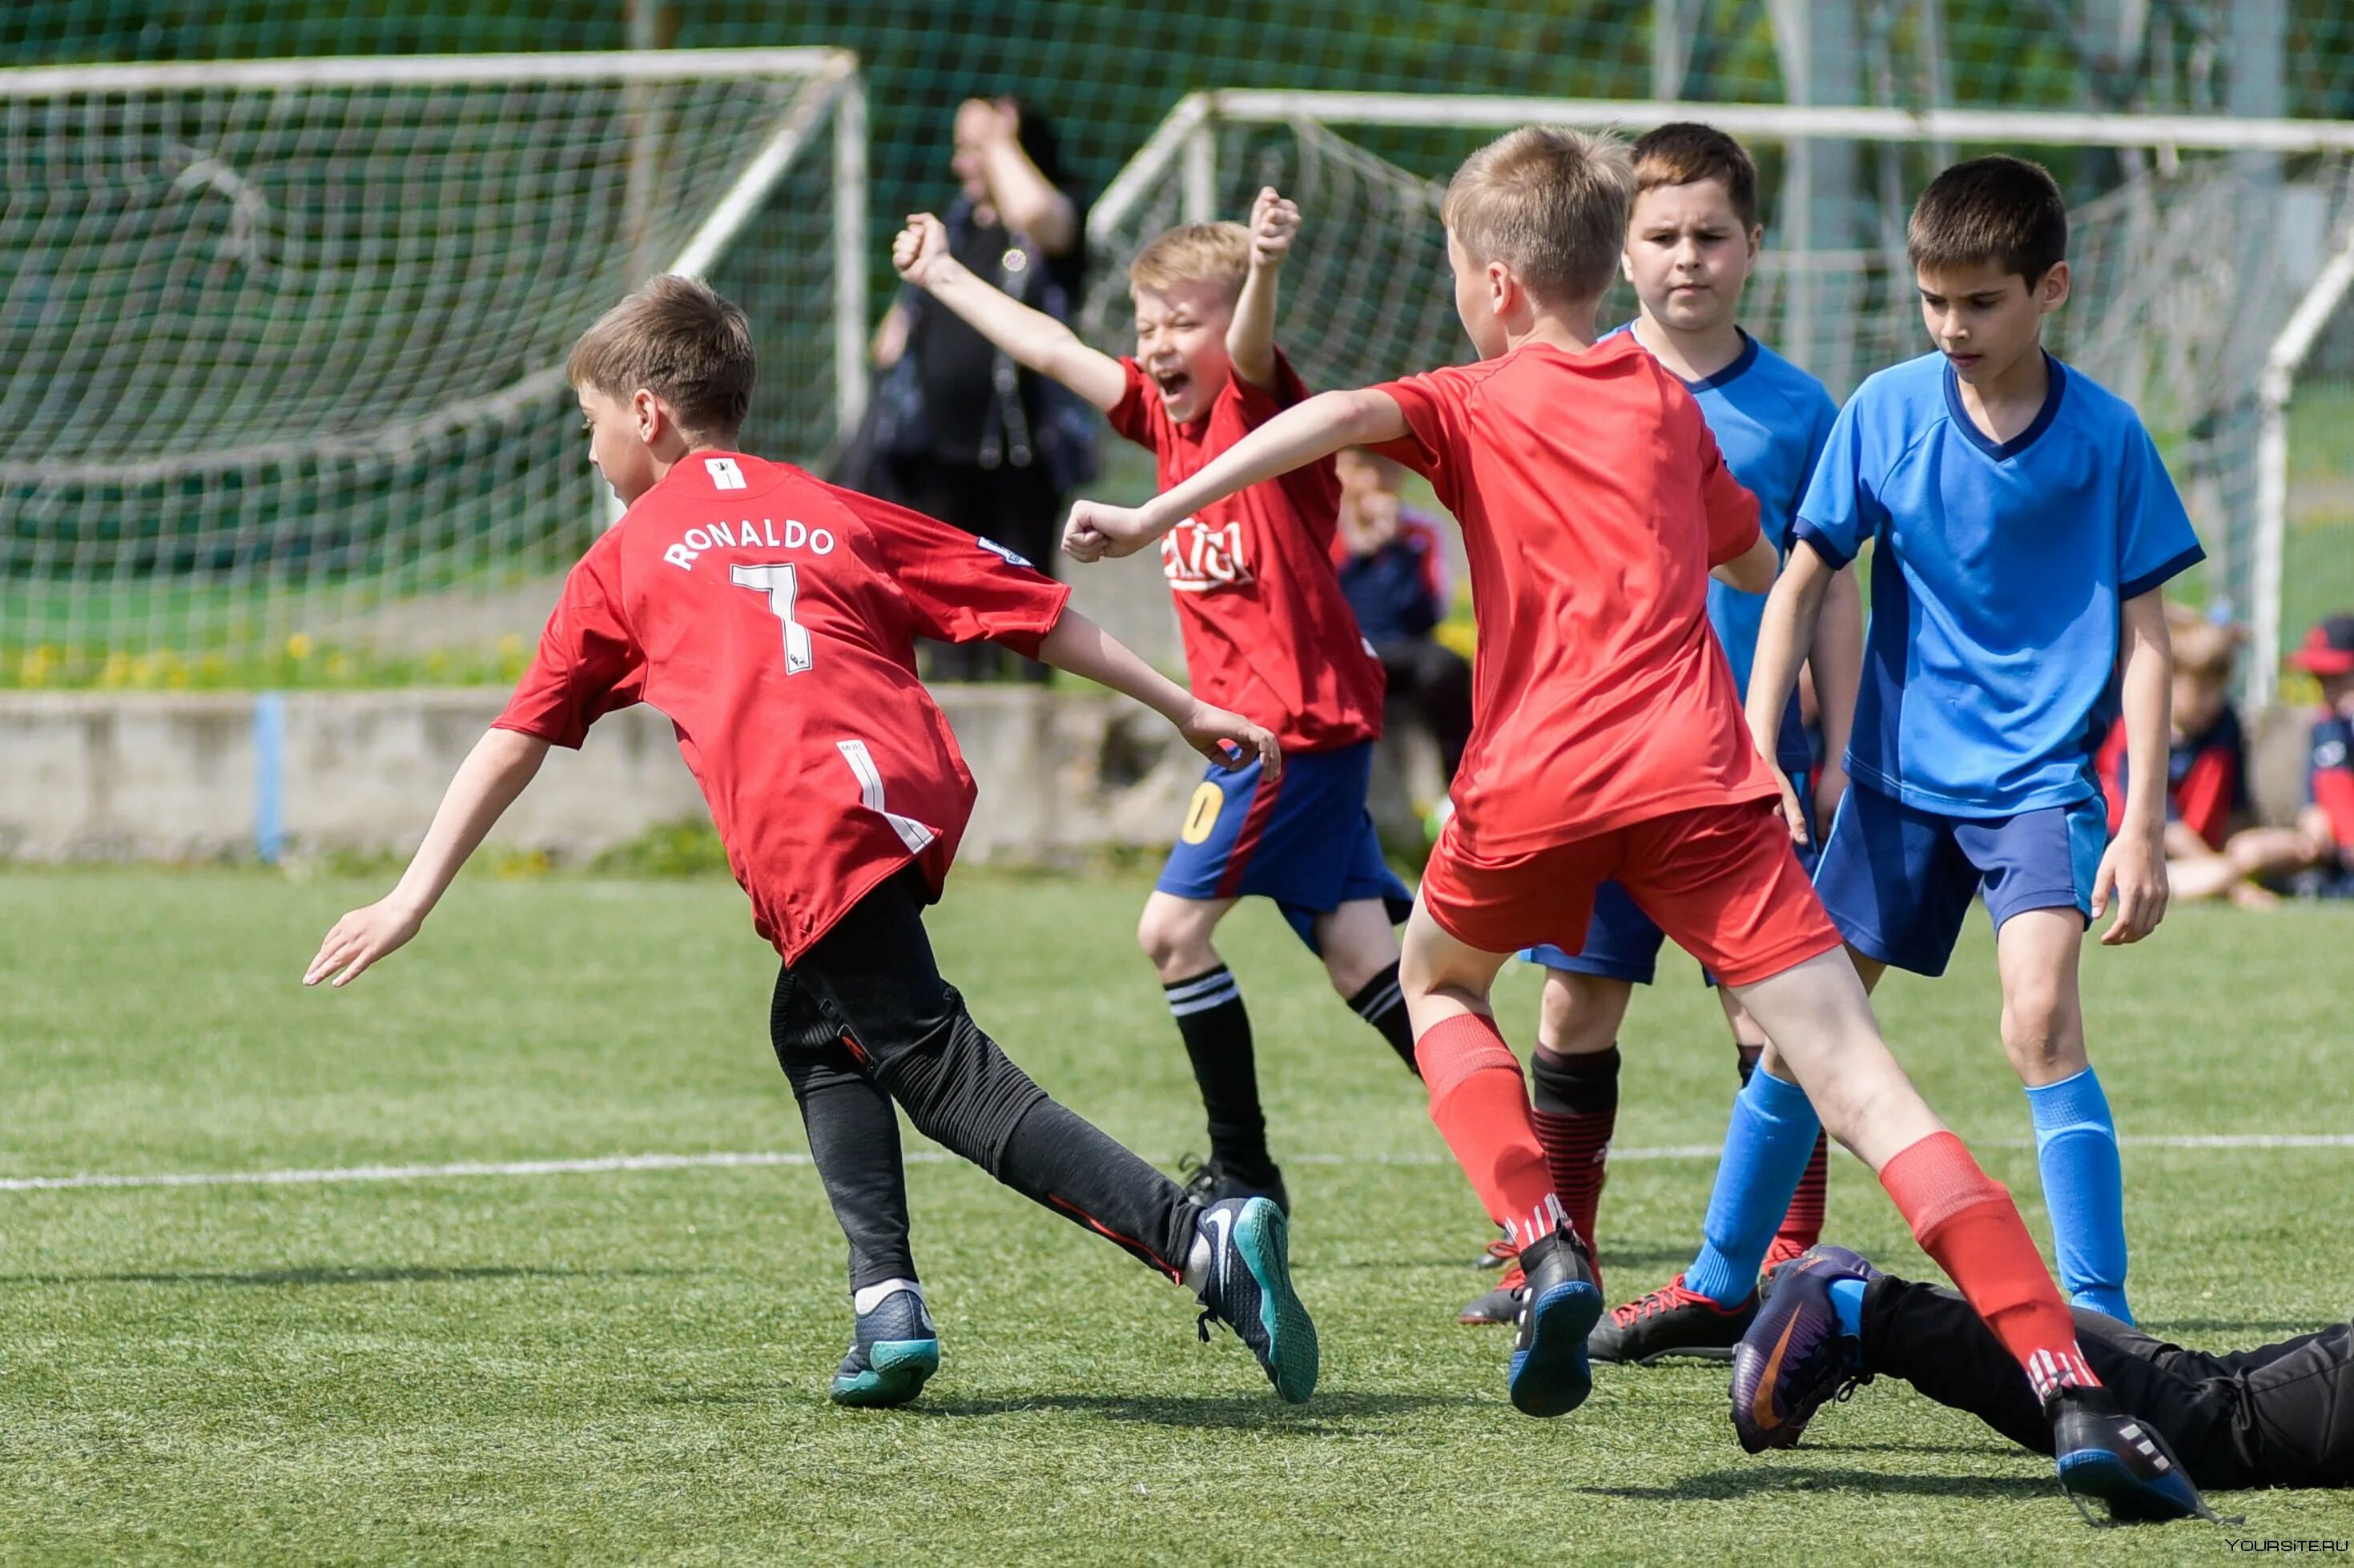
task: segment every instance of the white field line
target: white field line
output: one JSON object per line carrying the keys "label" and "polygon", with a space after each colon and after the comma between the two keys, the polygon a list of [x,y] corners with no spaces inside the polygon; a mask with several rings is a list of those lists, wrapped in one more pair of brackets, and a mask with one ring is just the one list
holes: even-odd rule
{"label": "white field line", "polygon": [[[92,1172],[47,1176],[0,1177],[0,1192],[308,1185],[456,1179],[507,1178],[724,1168],[806,1167],[811,1157],[798,1151],[719,1151],[700,1153],[659,1153],[557,1160],[162,1173]],[[2354,1134],[2217,1134],[2123,1137],[2125,1147],[2211,1150],[2354,1149]],[[1315,1154],[1288,1157],[1290,1162],[1305,1165],[1442,1165],[1451,1157],[1437,1150],[1373,1155]],[[1716,1158],[1720,1147],[1712,1143],[1613,1149],[1613,1161],[1699,1160]],[[946,1163],[955,1157],[938,1150],[913,1150],[904,1156],[909,1163]],[[2031,1148],[2026,1139],[1980,1139],[1988,1147]]]}

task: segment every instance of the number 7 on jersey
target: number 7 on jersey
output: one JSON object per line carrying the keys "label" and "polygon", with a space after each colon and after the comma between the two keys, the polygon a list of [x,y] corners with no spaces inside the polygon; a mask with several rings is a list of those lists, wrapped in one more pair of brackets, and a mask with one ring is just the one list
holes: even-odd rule
{"label": "number 7 on jersey", "polygon": [[770,609],[781,622],[783,645],[788,674],[803,673],[811,668],[813,661],[812,641],[807,630],[795,621],[794,611],[797,590],[797,572],[794,564],[758,565],[738,564],[731,567],[731,581],[734,585],[767,593]]}

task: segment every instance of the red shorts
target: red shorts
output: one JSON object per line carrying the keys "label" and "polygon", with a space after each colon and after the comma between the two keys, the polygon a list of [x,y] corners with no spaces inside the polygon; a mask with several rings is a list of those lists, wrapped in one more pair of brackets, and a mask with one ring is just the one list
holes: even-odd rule
{"label": "red shorts", "polygon": [[1666,813],[1589,838],[1517,855],[1488,860],[1463,850],[1451,818],[1426,865],[1419,895],[1433,919],[1453,938],[1485,952],[1502,954],[1543,943],[1575,954],[1584,945],[1598,886],[1616,879],[1664,933],[1728,985],[1752,984],[1839,947],[1841,941],[1800,864],[1774,800]]}

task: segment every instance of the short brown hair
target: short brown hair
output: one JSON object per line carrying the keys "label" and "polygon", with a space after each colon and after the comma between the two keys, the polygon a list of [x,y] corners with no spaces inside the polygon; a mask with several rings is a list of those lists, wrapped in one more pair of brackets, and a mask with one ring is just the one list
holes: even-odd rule
{"label": "short brown hair", "polygon": [[1441,204],[1441,220],[1469,257],[1481,263],[1502,261],[1537,293],[1574,299],[1597,297],[1610,287],[1624,247],[1636,180],[1625,143],[1613,133],[1532,125],[1511,132],[1471,154],[1453,175]]}
{"label": "short brown hair", "polygon": [[1157,290],[1192,281],[1213,281],[1238,296],[1249,271],[1252,244],[1248,228],[1236,222],[1186,223],[1165,230],[1145,245],[1130,263],[1127,275],[1132,287]]}
{"label": "short brown hair", "polygon": [[1683,122],[1660,125],[1637,141],[1631,151],[1638,194],[1666,186],[1679,186],[1713,179],[1724,185],[1733,208],[1745,228],[1755,228],[1759,221],[1756,165],[1745,147],[1732,136],[1705,123]]}
{"label": "short brown hair", "polygon": [[2168,601],[2166,609],[2174,671],[2178,673],[2219,683],[2230,680],[2234,673],[2240,651],[2247,637],[2244,629],[2235,624],[2218,623],[2187,605]]}
{"label": "short brown hair", "polygon": [[567,363],[567,378],[575,387],[624,398],[641,388],[652,391],[671,405],[683,427],[702,436],[733,436],[748,416],[757,369],[755,350],[745,313],[698,280],[669,273],[652,279],[607,312],[576,342]]}
{"label": "short brown hair", "polygon": [[1908,223],[1907,249],[1915,269],[1950,269],[1991,263],[2034,284],[2066,257],[2068,232],[2066,204],[2053,177],[2038,164],[1999,154],[1955,164],[1934,179],[1917,201]]}

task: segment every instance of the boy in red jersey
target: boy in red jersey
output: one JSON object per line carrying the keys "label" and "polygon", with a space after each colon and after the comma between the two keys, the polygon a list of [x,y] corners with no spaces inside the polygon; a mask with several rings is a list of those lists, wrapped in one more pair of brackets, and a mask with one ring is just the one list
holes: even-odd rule
{"label": "boy in red jersey", "polygon": [[[1203,508],[1161,539],[1161,563],[1175,603],[1193,683],[1206,696],[1275,732],[1288,761],[1280,780],[1254,768],[1210,770],[1193,794],[1174,847],[1140,918],[1138,939],[1155,966],[1204,1099],[1212,1153],[1193,1181],[1204,1198],[1262,1194],[1288,1205],[1281,1172],[1267,1148],[1250,1024],[1237,985],[1212,942],[1216,926],[1241,895],[1268,895],[1325,965],[1334,989],[1414,1067],[1413,1036],[1397,980],[1396,923],[1411,895],[1384,863],[1365,801],[1384,703],[1384,670],[1359,630],[1330,559],[1341,491],[1330,457]],[[1258,193],[1250,222],[1181,225],[1149,242],[1129,269],[1139,331],[1136,356],[1119,360],[1088,347],[1060,322],[1015,302],[956,263],[938,220],[916,214],[895,243],[894,263],[910,285],[925,290],[1021,364],[1055,378],[1103,410],[1118,433],[1154,452],[1164,490],[1308,393],[1273,340],[1278,274],[1299,223],[1298,210],[1270,187]]]}
{"label": "boy in red jersey", "polygon": [[581,337],[569,363],[596,467],[630,510],[577,564],[512,703],[460,769],[410,866],[391,895],[337,922],[308,968],[304,982],[345,984],[412,938],[468,855],[535,774],[551,744],[578,747],[598,716],[643,700],[670,715],[761,933],[783,956],[769,1021],[773,1045],[801,1105],[814,1161],[850,1244],[854,1340],[832,1386],[837,1402],[876,1406],[912,1400],[938,1363],[938,1341],[913,1263],[894,1100],[917,1128],[1040,1203],[1093,1230],[1200,1297],[1204,1315],[1235,1328],[1285,1400],[1305,1400],[1316,1379],[1315,1331],[1288,1283],[1284,1215],[1263,1198],[1198,1207],[1177,1185],[1046,1096],[979,1028],[934,966],[920,911],[938,895],[976,795],[946,720],[916,677],[914,639],[991,640],[1131,695],[1171,719],[1198,750],[1281,764],[1271,735],[1193,697],[1067,607],[1068,592],[991,542],[735,450],[756,369],[744,315],[701,283],[665,276],[625,300]]}
{"label": "boy in red jersey", "polygon": [[[1688,390],[1631,337],[1596,344],[1596,312],[1618,262],[1635,181],[1625,147],[1614,138],[1531,126],[1476,152],[1452,179],[1443,207],[1458,313],[1482,360],[1355,392],[1326,393],[1282,414],[1141,510],[1076,503],[1065,547],[1083,559],[1135,549],[1215,498],[1352,444],[1377,444],[1427,477],[1463,527],[1479,609],[1476,729],[1407,930],[1402,975],[1435,1120],[1494,1217],[1519,1241],[1529,1284],[1508,1379],[1514,1405],[1535,1416],[1566,1413],[1590,1392],[1585,1340],[1602,1309],[1587,1257],[1564,1219],[1534,1130],[1521,1066],[1497,1029],[1488,994],[1495,973],[1521,946],[1582,942],[1598,885],[1615,877],[1667,935],[1710,967],[1773,1042],[1734,1114],[1757,1108],[1808,1123],[1788,1169],[1732,1173],[1774,1194],[1763,1224],[1726,1244],[1761,1258],[1814,1142],[1809,1095],[1827,1128],[1875,1170],[1916,1234],[2024,1368],[2056,1420],[2062,1481],[2126,1507],[2150,1502],[2162,1479],[2085,1368],[2067,1311],[2009,1197],[1937,1120],[1887,1050],[1856,973],[1800,869],[1778,810],[1769,733],[1752,736],[1704,614],[1708,569],[1752,593],[1771,584],[1777,558]],[[1735,1427],[1773,1429],[1837,1389],[1820,1357],[1735,1368]]]}

